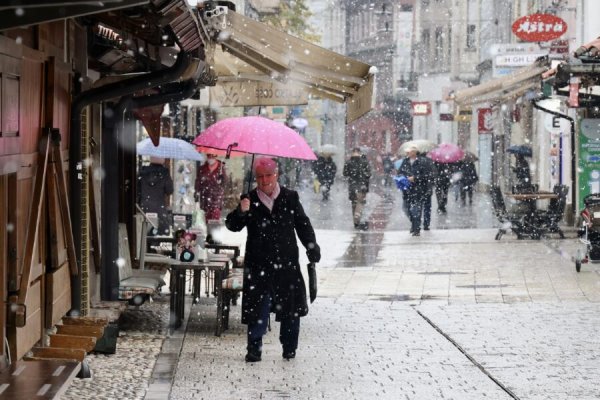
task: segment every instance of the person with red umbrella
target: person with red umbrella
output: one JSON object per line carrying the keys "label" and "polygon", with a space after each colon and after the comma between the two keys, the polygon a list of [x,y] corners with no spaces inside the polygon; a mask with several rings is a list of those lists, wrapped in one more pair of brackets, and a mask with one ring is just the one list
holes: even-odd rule
{"label": "person with red umbrella", "polygon": [[209,153],[206,155],[207,161],[198,168],[195,183],[195,198],[201,208],[204,212],[206,221],[211,220],[220,220],[221,216],[221,211],[223,206],[225,186],[227,181],[227,175],[224,163],[217,159],[217,154]]}
{"label": "person with red umbrella", "polygon": [[244,359],[248,362],[261,362],[262,350],[262,337],[266,334],[270,311],[276,312],[276,321],[281,322],[279,339],[283,349],[282,356],[288,360],[295,358],[300,328],[300,318],[306,316],[308,311],[306,288],[300,269],[296,233],[305,248],[308,259],[312,266],[322,258],[313,227],[300,202],[298,193],[279,185],[277,163],[270,158],[261,157],[253,164],[257,187],[244,196],[237,208],[229,213],[226,218],[226,226],[229,230],[237,232],[247,228],[247,237],[244,264],[244,272],[242,306],[242,323],[247,324],[247,353]]}

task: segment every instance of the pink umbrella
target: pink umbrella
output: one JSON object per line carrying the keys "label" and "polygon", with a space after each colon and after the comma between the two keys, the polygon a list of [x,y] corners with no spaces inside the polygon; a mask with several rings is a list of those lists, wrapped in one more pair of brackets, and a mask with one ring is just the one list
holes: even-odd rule
{"label": "pink umbrella", "polygon": [[462,160],[465,154],[461,148],[456,145],[449,143],[442,143],[428,153],[428,157],[432,159],[433,161],[441,163],[453,163]]}
{"label": "pink umbrella", "polygon": [[194,139],[193,143],[205,152],[215,149],[225,151],[231,155],[241,155],[238,153],[257,154],[278,157],[311,160],[317,160],[316,156],[304,139],[295,131],[283,124],[263,117],[253,116],[229,118],[216,122]]}
{"label": "pink umbrella", "polygon": [[[306,142],[297,132],[283,124],[263,117],[255,116],[247,116],[245,117],[229,118],[219,121],[211,126],[194,139],[193,143],[202,151],[208,152],[212,149],[225,152],[227,158],[233,155],[253,154],[252,164],[255,154],[278,157],[309,160],[317,160],[316,156]],[[250,189],[251,174],[249,175],[248,190]]]}

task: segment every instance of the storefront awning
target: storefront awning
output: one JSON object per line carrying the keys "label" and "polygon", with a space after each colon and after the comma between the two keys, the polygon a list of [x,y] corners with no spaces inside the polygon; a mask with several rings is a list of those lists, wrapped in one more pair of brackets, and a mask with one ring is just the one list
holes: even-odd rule
{"label": "storefront awning", "polygon": [[[244,85],[251,89],[260,82],[274,83],[274,90],[295,92],[299,88],[308,94],[348,104],[347,121],[351,122],[372,109],[374,76],[369,65],[318,46],[280,31],[272,27],[254,20],[222,7],[217,7],[216,11],[204,12],[203,23],[211,39],[212,49],[206,49],[208,62],[213,68],[218,78],[219,85],[227,85],[227,90],[232,91],[232,83],[237,83],[239,89],[244,91]],[[270,94],[254,90],[255,95],[247,92],[236,97],[245,99],[244,104],[221,104],[224,105],[264,105],[265,96]],[[306,103],[306,99],[293,94],[294,100],[281,97],[279,105]],[[234,99],[234,93],[230,92],[230,98]]]}
{"label": "storefront awning", "polygon": [[539,87],[541,82],[541,76],[548,68],[537,63],[529,67],[524,68],[516,73],[488,81],[476,86],[456,91],[451,97],[459,106],[467,106],[482,103],[492,103],[506,101],[519,97],[528,91]]}

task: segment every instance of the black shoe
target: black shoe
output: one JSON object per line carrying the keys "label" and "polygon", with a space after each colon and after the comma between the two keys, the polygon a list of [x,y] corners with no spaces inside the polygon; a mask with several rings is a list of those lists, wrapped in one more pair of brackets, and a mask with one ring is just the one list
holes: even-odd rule
{"label": "black shoe", "polygon": [[414,232],[413,231],[412,236],[420,236],[420,232]]}
{"label": "black shoe", "polygon": [[430,230],[429,226],[427,226],[422,229],[425,231],[429,231]]}
{"label": "black shoe", "polygon": [[358,228],[361,230],[368,230],[369,226],[368,222],[363,222],[358,225]]}
{"label": "black shoe", "polygon": [[257,362],[261,361],[261,352],[257,352],[249,351],[248,352],[245,357],[245,361],[248,362]]}
{"label": "black shoe", "polygon": [[287,360],[289,360],[295,358],[296,354],[295,351],[288,351],[290,352],[285,351],[282,353],[282,357]]}

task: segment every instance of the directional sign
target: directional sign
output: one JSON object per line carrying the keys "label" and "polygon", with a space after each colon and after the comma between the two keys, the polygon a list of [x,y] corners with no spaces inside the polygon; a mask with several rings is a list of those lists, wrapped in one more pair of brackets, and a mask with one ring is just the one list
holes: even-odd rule
{"label": "directional sign", "polygon": [[528,54],[507,54],[497,55],[495,59],[495,65],[498,67],[512,67],[529,66],[538,58],[547,55],[547,53],[530,53]]}

